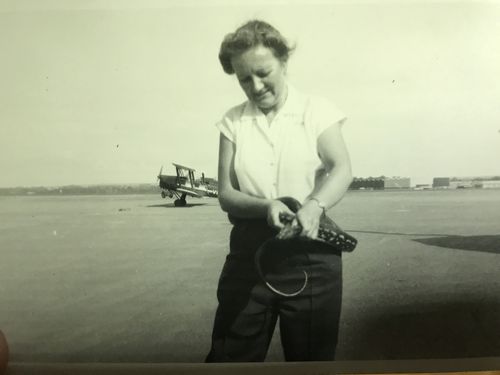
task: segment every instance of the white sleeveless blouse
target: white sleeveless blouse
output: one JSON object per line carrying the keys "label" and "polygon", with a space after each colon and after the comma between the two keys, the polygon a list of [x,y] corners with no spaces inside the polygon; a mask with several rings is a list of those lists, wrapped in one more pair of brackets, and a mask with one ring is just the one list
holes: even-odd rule
{"label": "white sleeveless blouse", "polygon": [[289,195],[302,203],[313,190],[316,173],[321,173],[324,168],[317,149],[317,139],[324,130],[331,126],[341,126],[347,117],[325,98],[304,95],[288,84],[288,93],[286,101],[269,125],[266,118],[254,103],[247,101],[230,109],[216,125],[222,134],[235,144],[235,155],[234,166],[239,185],[240,191],[253,196],[272,199]]}

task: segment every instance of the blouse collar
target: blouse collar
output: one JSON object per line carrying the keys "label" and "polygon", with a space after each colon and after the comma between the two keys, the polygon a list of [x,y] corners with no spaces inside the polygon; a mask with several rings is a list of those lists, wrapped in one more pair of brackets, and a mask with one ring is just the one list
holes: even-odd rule
{"label": "blouse collar", "polygon": [[[304,97],[300,93],[295,87],[287,82],[287,96],[285,102],[276,115],[276,117],[291,117],[299,115],[302,116],[304,112],[303,113],[305,102]],[[265,115],[257,106],[253,101],[247,100],[242,116],[244,118],[252,119],[257,119],[260,117],[265,117]]]}

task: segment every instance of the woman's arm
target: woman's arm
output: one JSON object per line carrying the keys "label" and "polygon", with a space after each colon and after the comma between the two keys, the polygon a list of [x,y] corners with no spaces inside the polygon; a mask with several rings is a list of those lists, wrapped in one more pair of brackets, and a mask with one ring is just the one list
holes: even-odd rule
{"label": "woman's arm", "polygon": [[318,150],[319,154],[327,173],[326,177],[323,182],[316,191],[311,194],[311,198],[315,198],[324,203],[328,209],[332,207],[342,199],[352,181],[351,165],[349,155],[341,132],[341,128],[340,124],[335,124],[324,131],[318,138]]}
{"label": "woman's arm", "polygon": [[349,155],[341,132],[340,123],[331,126],[321,133],[318,139],[318,152],[327,173],[321,184],[315,187],[309,198],[304,204],[302,208],[297,214],[297,219],[303,227],[302,234],[308,237],[316,238],[319,225],[319,219],[323,211],[319,204],[320,201],[327,209],[338,203],[344,195],[352,181],[351,165]]}
{"label": "woman's arm", "polygon": [[238,183],[234,168],[234,163],[235,147],[234,143],[221,134],[219,144],[218,186],[218,192],[219,200],[222,210],[236,217],[245,218],[267,218],[268,223],[272,226],[279,228],[283,226],[279,220],[279,213],[285,212],[294,216],[294,214],[280,201],[254,197],[239,191]]}

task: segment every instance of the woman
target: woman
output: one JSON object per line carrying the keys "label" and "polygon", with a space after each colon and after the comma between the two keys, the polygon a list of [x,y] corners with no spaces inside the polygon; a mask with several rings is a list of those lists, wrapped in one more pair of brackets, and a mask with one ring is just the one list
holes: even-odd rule
{"label": "woman", "polygon": [[[220,49],[219,58],[225,72],[236,76],[248,100],[230,109],[217,125],[220,131],[219,160],[219,199],[222,209],[227,212],[233,225],[230,240],[230,250],[220,277],[217,294],[219,303],[214,324],[211,350],[205,361],[210,362],[243,361],[264,361],[278,317],[280,321],[281,340],[286,361],[317,360],[333,360],[337,341],[341,302],[342,281],[340,252],[317,252],[318,241],[307,241],[311,275],[307,292],[292,298],[285,298],[273,293],[259,280],[253,260],[256,251],[262,243],[276,234],[276,230],[283,227],[280,214],[295,216],[294,221],[302,226],[301,236],[316,239],[321,215],[339,201],[346,191],[352,179],[349,158],[341,133],[341,125],[346,118],[325,99],[303,95],[291,86],[286,79],[287,61],[292,49],[277,30],[265,22],[255,20],[247,23],[225,37]],[[291,196],[303,204],[295,214],[277,198]]]}

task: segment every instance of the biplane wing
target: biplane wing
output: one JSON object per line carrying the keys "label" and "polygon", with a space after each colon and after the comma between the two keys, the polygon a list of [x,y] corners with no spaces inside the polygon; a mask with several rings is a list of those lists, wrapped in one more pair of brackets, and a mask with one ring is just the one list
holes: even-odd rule
{"label": "biplane wing", "polygon": [[177,169],[181,169],[189,171],[191,171],[195,172],[195,169],[181,165],[176,163],[172,163],[172,165],[174,165]]}
{"label": "biplane wing", "polygon": [[193,190],[191,190],[184,188],[180,187],[176,189],[178,190],[177,191],[187,195],[190,196],[196,197],[200,197],[203,196]]}

